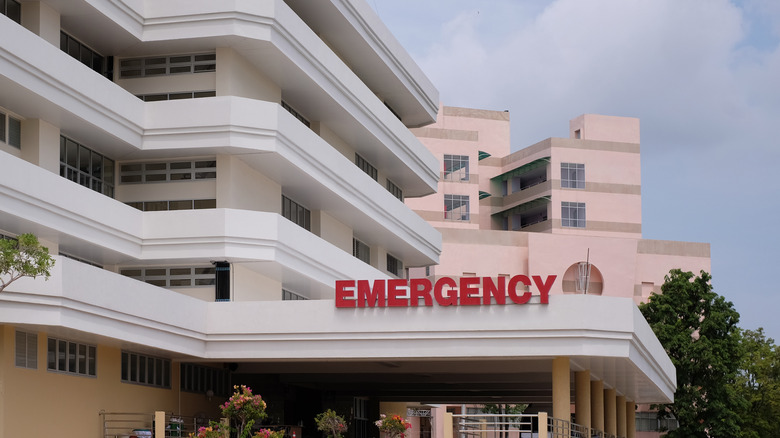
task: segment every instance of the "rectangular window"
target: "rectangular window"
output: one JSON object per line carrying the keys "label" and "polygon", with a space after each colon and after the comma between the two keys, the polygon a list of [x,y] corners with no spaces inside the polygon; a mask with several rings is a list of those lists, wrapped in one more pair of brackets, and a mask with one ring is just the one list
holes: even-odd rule
{"label": "rectangular window", "polygon": [[585,203],[569,202],[562,202],[562,214],[561,212],[562,220],[562,227],[585,228],[586,226],[586,208]]}
{"label": "rectangular window", "polygon": [[201,209],[211,209],[216,208],[216,199],[204,199],[202,200],[183,200],[161,201],[143,201],[131,202],[125,203],[128,205],[142,211],[169,211],[178,210]]}
{"label": "rectangular window", "polygon": [[187,99],[210,97],[215,97],[217,93],[213,90],[209,90],[207,91],[193,91],[170,93],[144,94],[146,95],[135,95],[140,99],[146,102]]}
{"label": "rectangular window", "polygon": [[465,155],[456,155],[444,154],[444,180],[449,181],[469,181],[469,157]]}
{"label": "rectangular window", "polygon": [[370,250],[369,246],[355,238],[353,238],[353,256],[359,259],[368,264],[370,264]]}
{"label": "rectangular window", "polygon": [[203,160],[192,160],[184,161],[162,162],[126,163],[120,164],[120,183],[125,184],[132,184],[166,182],[188,181],[210,179],[215,179],[217,171],[216,160],[212,159],[207,159]]}
{"label": "rectangular window", "polygon": [[291,114],[297,119],[303,123],[306,127],[311,128],[311,124],[309,120],[304,117],[298,112],[294,109],[288,104],[284,101],[281,101],[281,106]]}
{"label": "rectangular window", "polygon": [[458,195],[444,194],[445,210],[445,220],[460,221],[470,221],[470,203],[468,195]]}
{"label": "rectangular window", "polygon": [[82,63],[100,74],[104,74],[106,69],[104,57],[63,31],[61,31],[60,40],[60,46],[61,50]]}
{"label": "rectangular window", "polygon": [[18,1],[14,0],[0,0],[0,13],[1,13],[17,23],[21,25],[21,5]]}
{"label": "rectangular window", "polygon": [[359,154],[355,154],[355,164],[369,176],[376,181],[378,180],[378,173],[376,168],[367,161],[361,156]]}
{"label": "rectangular window", "polygon": [[216,54],[198,54],[196,55],[181,55],[140,58],[124,59],[120,61],[120,78],[130,78],[180,74],[184,74],[216,71]]}
{"label": "rectangular window", "polygon": [[561,187],[564,188],[585,189],[585,169],[584,164],[570,163],[561,163]]}
{"label": "rectangular window", "polygon": [[9,114],[0,112],[0,141],[8,144],[18,149],[21,149],[21,120]]}
{"label": "rectangular window", "polygon": [[48,338],[47,343],[47,370],[79,375],[96,377],[96,346],[52,338]]}
{"label": "rectangular window", "polygon": [[299,294],[286,290],[282,289],[282,300],[285,301],[307,300],[309,299]]}
{"label": "rectangular window", "polygon": [[391,273],[396,276],[400,276],[403,269],[403,263],[398,259],[387,253],[386,261],[387,271]]}
{"label": "rectangular window", "polygon": [[15,336],[16,340],[15,351],[15,365],[18,367],[33,369],[37,369],[37,334],[24,332],[20,331],[16,331]]}
{"label": "rectangular window", "polygon": [[387,180],[387,189],[390,193],[401,201],[403,201],[403,193],[401,189],[392,182],[389,180]]}
{"label": "rectangular window", "polygon": [[213,368],[195,364],[188,364],[182,363],[180,366],[180,389],[183,391],[201,394],[205,394],[210,391],[216,396],[222,397],[228,395],[231,387],[230,382],[230,375],[227,369]]}
{"label": "rectangular window", "polygon": [[311,231],[311,214],[310,210],[304,207],[282,194],[282,215],[284,217],[308,231]]}
{"label": "rectangular window", "polygon": [[153,357],[126,351],[122,351],[121,356],[121,382],[166,388],[171,388],[171,361],[168,359]]}
{"label": "rectangular window", "polygon": [[200,266],[196,267],[163,267],[133,268],[121,269],[119,274],[157,286],[166,288],[187,287],[213,287],[215,284],[215,267],[211,266]]}
{"label": "rectangular window", "polygon": [[114,194],[114,161],[64,136],[60,136],[60,175],[72,181],[113,198]]}

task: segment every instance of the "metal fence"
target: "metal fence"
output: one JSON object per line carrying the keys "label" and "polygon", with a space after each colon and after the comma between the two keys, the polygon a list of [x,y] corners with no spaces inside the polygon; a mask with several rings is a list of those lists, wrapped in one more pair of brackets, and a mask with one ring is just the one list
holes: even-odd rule
{"label": "metal fence", "polygon": [[[127,438],[131,436],[144,437],[154,437],[155,423],[155,413],[131,413],[109,412],[100,412],[103,425],[103,438]],[[198,428],[208,425],[209,421],[208,419],[197,417],[173,415],[165,413],[164,418],[165,429],[164,438],[172,438],[187,437],[190,433],[197,432]]]}

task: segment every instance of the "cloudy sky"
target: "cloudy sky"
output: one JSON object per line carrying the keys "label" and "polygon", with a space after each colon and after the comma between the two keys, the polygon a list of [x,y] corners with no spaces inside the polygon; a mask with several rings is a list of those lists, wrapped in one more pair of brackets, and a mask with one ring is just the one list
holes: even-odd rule
{"label": "cloudy sky", "polygon": [[446,105],[511,111],[513,151],[548,137],[568,137],[568,120],[586,112],[641,118],[644,238],[711,242],[713,284],[716,291],[734,303],[744,328],[764,327],[768,335],[780,342],[780,153],[780,0],[366,0],[440,90],[441,101]]}

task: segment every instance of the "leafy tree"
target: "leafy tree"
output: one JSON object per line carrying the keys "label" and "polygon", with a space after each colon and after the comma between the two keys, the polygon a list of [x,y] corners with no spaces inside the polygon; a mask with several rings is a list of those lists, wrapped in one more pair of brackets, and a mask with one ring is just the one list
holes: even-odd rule
{"label": "leafy tree", "polygon": [[734,437],[740,436],[740,414],[746,405],[734,385],[742,358],[740,339],[740,332],[737,326],[739,315],[731,303],[713,291],[710,282],[711,276],[702,270],[700,276],[677,269],[667,275],[660,295],[652,294],[648,302],[640,305],[640,309],[676,367],[677,385],[674,404],[656,406],[661,418],[675,417],[679,423],[679,428],[668,433],[667,438]]}
{"label": "leafy tree", "polygon": [[758,331],[744,330],[742,336],[742,343],[745,354],[742,361],[737,379],[737,390],[747,402],[747,409],[741,414],[744,421],[741,437],[746,438],[761,438],[780,437],[780,350],[774,343],[773,339],[765,337],[763,329],[759,327]]}
{"label": "leafy tree", "polygon": [[30,277],[35,278],[41,274],[47,279],[50,277],[50,270],[54,264],[54,260],[49,254],[48,249],[40,244],[36,236],[30,233],[26,233],[19,236],[17,240],[9,239],[0,239],[0,292],[2,292],[8,285],[22,277]]}

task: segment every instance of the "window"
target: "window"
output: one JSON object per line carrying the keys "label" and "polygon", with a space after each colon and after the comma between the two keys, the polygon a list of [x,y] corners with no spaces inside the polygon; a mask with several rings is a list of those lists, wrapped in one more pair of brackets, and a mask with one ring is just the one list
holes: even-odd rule
{"label": "window", "polygon": [[354,438],[365,438],[369,437],[368,430],[370,424],[369,415],[369,402],[368,398],[356,397],[353,400],[353,413],[354,429],[353,427]]}
{"label": "window", "polygon": [[33,369],[37,369],[37,334],[20,331],[16,331],[15,336],[16,345],[15,346],[15,365],[18,367]]}
{"label": "window", "polygon": [[378,178],[378,173],[376,168],[367,161],[361,156],[355,153],[355,164],[364,172],[377,182]]}
{"label": "window", "polygon": [[126,59],[120,60],[120,78],[130,78],[156,76],[178,74],[184,74],[216,71],[216,54],[196,54],[194,55],[181,55]]}
{"label": "window", "polygon": [[153,357],[125,351],[121,352],[121,381],[123,382],[165,388],[171,388],[171,361],[167,359]]}
{"label": "window", "polygon": [[465,155],[454,155],[444,154],[444,180],[449,181],[469,181],[469,157]]}
{"label": "window", "polygon": [[53,338],[48,338],[48,345],[47,370],[94,377],[96,376],[96,346],[59,339]]}
{"label": "window", "polygon": [[21,25],[21,5],[18,1],[14,0],[0,0],[0,13],[1,13],[17,23]]}
{"label": "window", "polygon": [[228,396],[230,389],[230,377],[229,372],[225,369],[213,368],[195,364],[186,364],[182,363],[180,369],[180,389],[183,391],[204,394],[211,390],[215,396]]}
{"label": "window", "polygon": [[114,194],[114,161],[68,138],[60,136],[60,176],[64,177],[81,185],[113,198]]}
{"label": "window", "polygon": [[387,271],[395,275],[395,276],[399,276],[403,269],[403,265],[401,261],[393,256],[387,253],[386,261]]}
{"label": "window", "polygon": [[444,194],[445,210],[445,220],[460,221],[470,221],[470,204],[468,195],[458,195]]}
{"label": "window", "polygon": [[164,162],[126,163],[120,165],[120,182],[124,184],[145,183],[166,182],[187,181],[205,179],[215,179],[217,171],[216,160],[212,159],[199,160]]}
{"label": "window", "polygon": [[679,424],[676,418],[670,418],[658,419],[658,412],[636,412],[636,419],[635,421],[636,431],[641,432],[650,432],[669,431],[678,429]]}
{"label": "window", "polygon": [[138,95],[135,96],[146,102],[161,101],[171,100],[188,99],[197,98],[212,97],[216,97],[216,92],[212,90],[208,91],[192,91],[169,93]]}
{"label": "window", "polygon": [[61,50],[88,67],[102,75],[106,71],[105,58],[101,55],[66,33],[61,31],[60,38],[60,46]]}
{"label": "window", "polygon": [[79,257],[69,254],[61,252],[59,252],[59,255],[77,261],[81,263],[84,263],[98,268],[103,269],[103,266],[99,264]]}
{"label": "window", "polygon": [[584,164],[568,163],[561,163],[561,187],[564,188],[585,189],[585,169]]}
{"label": "window", "polygon": [[359,259],[368,264],[370,264],[370,250],[369,246],[355,238],[353,238],[353,256]]}
{"label": "window", "polygon": [[299,294],[286,290],[282,289],[282,300],[285,301],[307,300],[309,299]]}
{"label": "window", "polygon": [[281,106],[291,114],[297,119],[303,123],[306,127],[311,128],[311,124],[309,120],[308,120],[284,101],[281,101]]}
{"label": "window", "polygon": [[9,114],[6,114],[0,111],[0,141],[8,144],[18,149],[21,149],[21,120],[14,117]]}
{"label": "window", "polygon": [[160,287],[170,288],[181,287],[209,287],[215,285],[215,275],[216,269],[212,266],[202,266],[198,267],[163,267],[133,268],[121,269],[119,274]]}
{"label": "window", "polygon": [[216,208],[216,199],[202,199],[198,200],[182,200],[160,201],[145,201],[131,202],[125,203],[128,205],[142,211],[167,211],[180,210],[203,209],[211,209]]}
{"label": "window", "polygon": [[586,228],[586,210],[585,203],[569,202],[562,202],[562,227]]}
{"label": "window", "polygon": [[310,210],[283,195],[282,198],[282,215],[289,220],[307,230],[311,232],[311,215]]}
{"label": "window", "polygon": [[403,201],[403,193],[401,189],[392,182],[389,180],[387,180],[387,189],[390,193],[401,201]]}

